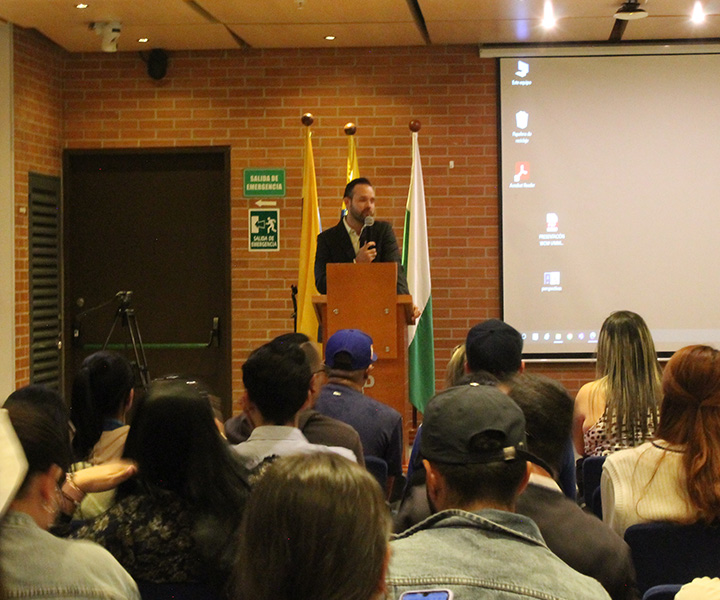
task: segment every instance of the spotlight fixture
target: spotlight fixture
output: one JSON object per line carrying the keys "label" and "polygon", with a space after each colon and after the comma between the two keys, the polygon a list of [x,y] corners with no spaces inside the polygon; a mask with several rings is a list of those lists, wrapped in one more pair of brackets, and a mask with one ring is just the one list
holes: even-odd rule
{"label": "spotlight fixture", "polygon": [[75,5],[76,9],[84,9],[88,8],[88,4],[84,3],[79,3]]}
{"label": "spotlight fixture", "polygon": [[705,14],[700,0],[695,1],[693,9],[691,19],[692,23],[699,24],[705,21]]}
{"label": "spotlight fixture", "polygon": [[648,14],[645,10],[641,9],[637,0],[626,1],[614,14],[615,19],[627,21],[640,19],[648,16]]}
{"label": "spotlight fixture", "polygon": [[333,35],[328,35],[324,37],[325,40],[329,41],[333,41],[337,38]]}
{"label": "spotlight fixture", "polygon": [[144,38],[139,38],[138,41],[140,43],[148,43],[149,39],[150,38],[142,37]]}

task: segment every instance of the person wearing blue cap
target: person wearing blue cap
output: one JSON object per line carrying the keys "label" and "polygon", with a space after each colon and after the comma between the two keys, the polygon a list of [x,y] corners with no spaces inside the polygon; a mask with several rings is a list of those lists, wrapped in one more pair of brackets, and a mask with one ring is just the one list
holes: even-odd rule
{"label": "person wearing blue cap", "polygon": [[359,433],[365,455],[379,458],[385,461],[388,467],[388,480],[387,487],[388,495],[392,490],[395,478],[402,475],[402,417],[396,410],[364,394],[363,390],[370,377],[373,363],[378,359],[373,349],[372,337],[355,328],[336,331],[328,340],[325,347],[325,363],[329,370],[327,384],[322,388],[314,409],[321,413],[349,424]]}

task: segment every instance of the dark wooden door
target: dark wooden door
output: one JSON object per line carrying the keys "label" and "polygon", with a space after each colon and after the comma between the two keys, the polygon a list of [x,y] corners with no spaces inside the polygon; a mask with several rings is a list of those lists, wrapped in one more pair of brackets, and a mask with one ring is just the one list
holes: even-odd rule
{"label": "dark wooden door", "polygon": [[[124,322],[127,308],[135,315],[151,379],[176,373],[202,379],[224,400],[226,414],[231,403],[230,308],[230,187],[229,147],[135,150],[67,150],[64,155],[64,228],[66,341],[66,380],[69,385],[83,358],[109,341],[108,347],[124,352],[136,363],[128,325]],[[118,298],[118,292],[133,292],[128,304],[126,294]],[[117,316],[118,321],[108,341],[108,336]]]}

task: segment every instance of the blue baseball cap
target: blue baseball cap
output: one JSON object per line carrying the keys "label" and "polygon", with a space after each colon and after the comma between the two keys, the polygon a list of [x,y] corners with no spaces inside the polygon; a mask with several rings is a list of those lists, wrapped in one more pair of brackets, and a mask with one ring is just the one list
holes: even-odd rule
{"label": "blue baseball cap", "polygon": [[328,339],[325,349],[325,363],[328,367],[344,370],[357,370],[364,369],[377,360],[377,356],[373,349],[373,340],[368,334],[356,329],[344,329],[336,332]]}

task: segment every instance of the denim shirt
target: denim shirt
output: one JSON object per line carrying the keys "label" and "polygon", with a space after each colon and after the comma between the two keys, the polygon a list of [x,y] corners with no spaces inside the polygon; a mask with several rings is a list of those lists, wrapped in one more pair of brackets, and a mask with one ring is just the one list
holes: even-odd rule
{"label": "denim shirt", "polygon": [[0,569],[6,600],[18,598],[25,600],[141,600],[134,581],[108,551],[98,545],[88,541],[60,539],[40,528],[30,516],[21,512],[9,511],[0,524]]}
{"label": "denim shirt", "polygon": [[553,600],[608,600],[609,596],[600,583],[573,570],[548,549],[535,523],[525,516],[494,509],[487,509],[474,513],[453,509],[440,512],[395,537],[391,543],[392,555],[387,583],[390,598],[397,599],[405,591],[447,588],[453,591],[455,600],[491,599],[496,600],[515,600],[522,598]]}

